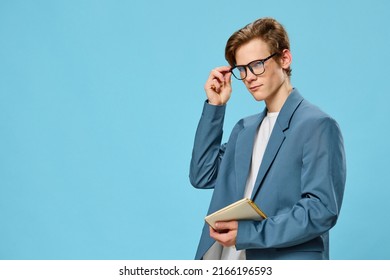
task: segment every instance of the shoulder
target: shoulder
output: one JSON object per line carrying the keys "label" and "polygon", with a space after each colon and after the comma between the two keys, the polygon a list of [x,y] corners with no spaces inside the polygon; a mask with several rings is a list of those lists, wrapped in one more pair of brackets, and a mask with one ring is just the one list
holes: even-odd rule
{"label": "shoulder", "polygon": [[314,138],[314,135],[326,135],[331,136],[333,135],[339,137],[341,133],[339,125],[335,119],[317,106],[313,104],[306,100],[303,100],[299,107],[297,109],[294,115],[291,123],[293,131],[297,132],[298,130],[301,135],[302,139],[310,139]]}
{"label": "shoulder", "polygon": [[295,121],[299,121],[304,123],[307,125],[311,125],[315,126],[323,123],[327,124],[331,124],[332,123],[337,124],[336,120],[317,106],[304,99],[301,103],[299,107],[298,107],[294,116]]}

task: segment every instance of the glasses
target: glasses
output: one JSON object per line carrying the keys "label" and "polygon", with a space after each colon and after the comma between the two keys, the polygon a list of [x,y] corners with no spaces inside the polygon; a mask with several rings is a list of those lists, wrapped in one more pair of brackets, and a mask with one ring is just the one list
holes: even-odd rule
{"label": "glasses", "polygon": [[271,55],[264,59],[259,60],[255,60],[251,62],[246,65],[237,65],[233,67],[230,71],[236,79],[240,80],[244,80],[247,76],[247,67],[254,75],[258,76],[264,73],[265,71],[264,63],[271,58],[277,54],[278,53],[275,53]]}

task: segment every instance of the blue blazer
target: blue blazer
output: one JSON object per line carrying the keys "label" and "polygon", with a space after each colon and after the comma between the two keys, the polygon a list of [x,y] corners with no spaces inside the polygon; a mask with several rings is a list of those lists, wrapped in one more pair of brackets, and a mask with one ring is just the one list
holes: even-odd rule
{"label": "blue blazer", "polygon": [[[251,220],[239,221],[236,245],[237,250],[246,249],[246,259],[329,259],[329,231],[335,224],[340,213],[346,178],[346,167],[343,140],[339,127],[335,120],[307,101],[294,89],[283,106],[276,121],[259,170],[251,199],[264,211],[268,218],[260,222]],[[214,189],[208,212],[209,214],[242,198],[249,173],[252,153],[256,132],[267,112],[266,107],[262,113],[242,119],[234,127],[227,143],[222,145],[223,124],[226,106],[214,106],[205,102],[202,114],[196,133],[190,168],[190,182],[195,188]],[[203,229],[195,259],[201,259],[215,241],[210,237],[207,223]]]}

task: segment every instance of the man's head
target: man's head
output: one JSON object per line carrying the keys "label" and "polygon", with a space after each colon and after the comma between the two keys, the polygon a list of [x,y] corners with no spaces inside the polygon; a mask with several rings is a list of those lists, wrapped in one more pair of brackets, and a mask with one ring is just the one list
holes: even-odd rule
{"label": "man's head", "polygon": [[[274,19],[270,18],[261,18],[247,25],[241,29],[237,31],[231,36],[227,42],[225,50],[225,57],[231,66],[235,66],[237,64],[236,59],[236,53],[238,49],[243,45],[254,39],[261,39],[268,47],[270,54],[276,53],[275,58],[277,62],[277,58],[281,56],[284,50],[290,50],[290,47],[288,35],[286,31],[282,25]],[[284,69],[286,74],[290,77],[291,75],[291,68],[289,65],[288,68]]]}
{"label": "man's head", "polygon": [[245,85],[256,101],[265,101],[268,110],[272,112],[276,112],[280,110],[289,94],[292,90],[292,86],[290,82],[292,56],[289,47],[289,42],[287,34],[283,26],[273,19],[268,18],[264,18],[255,21],[236,32],[231,36],[227,43],[225,54],[226,58],[232,67],[230,71],[237,79],[242,80]]}

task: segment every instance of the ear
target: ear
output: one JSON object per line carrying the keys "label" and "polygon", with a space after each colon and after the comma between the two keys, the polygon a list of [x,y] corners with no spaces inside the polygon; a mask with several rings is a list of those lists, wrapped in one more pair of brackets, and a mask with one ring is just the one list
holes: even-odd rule
{"label": "ear", "polygon": [[290,51],[291,50],[285,49],[282,52],[280,59],[280,64],[283,69],[286,69],[291,65],[292,61],[292,55]]}

